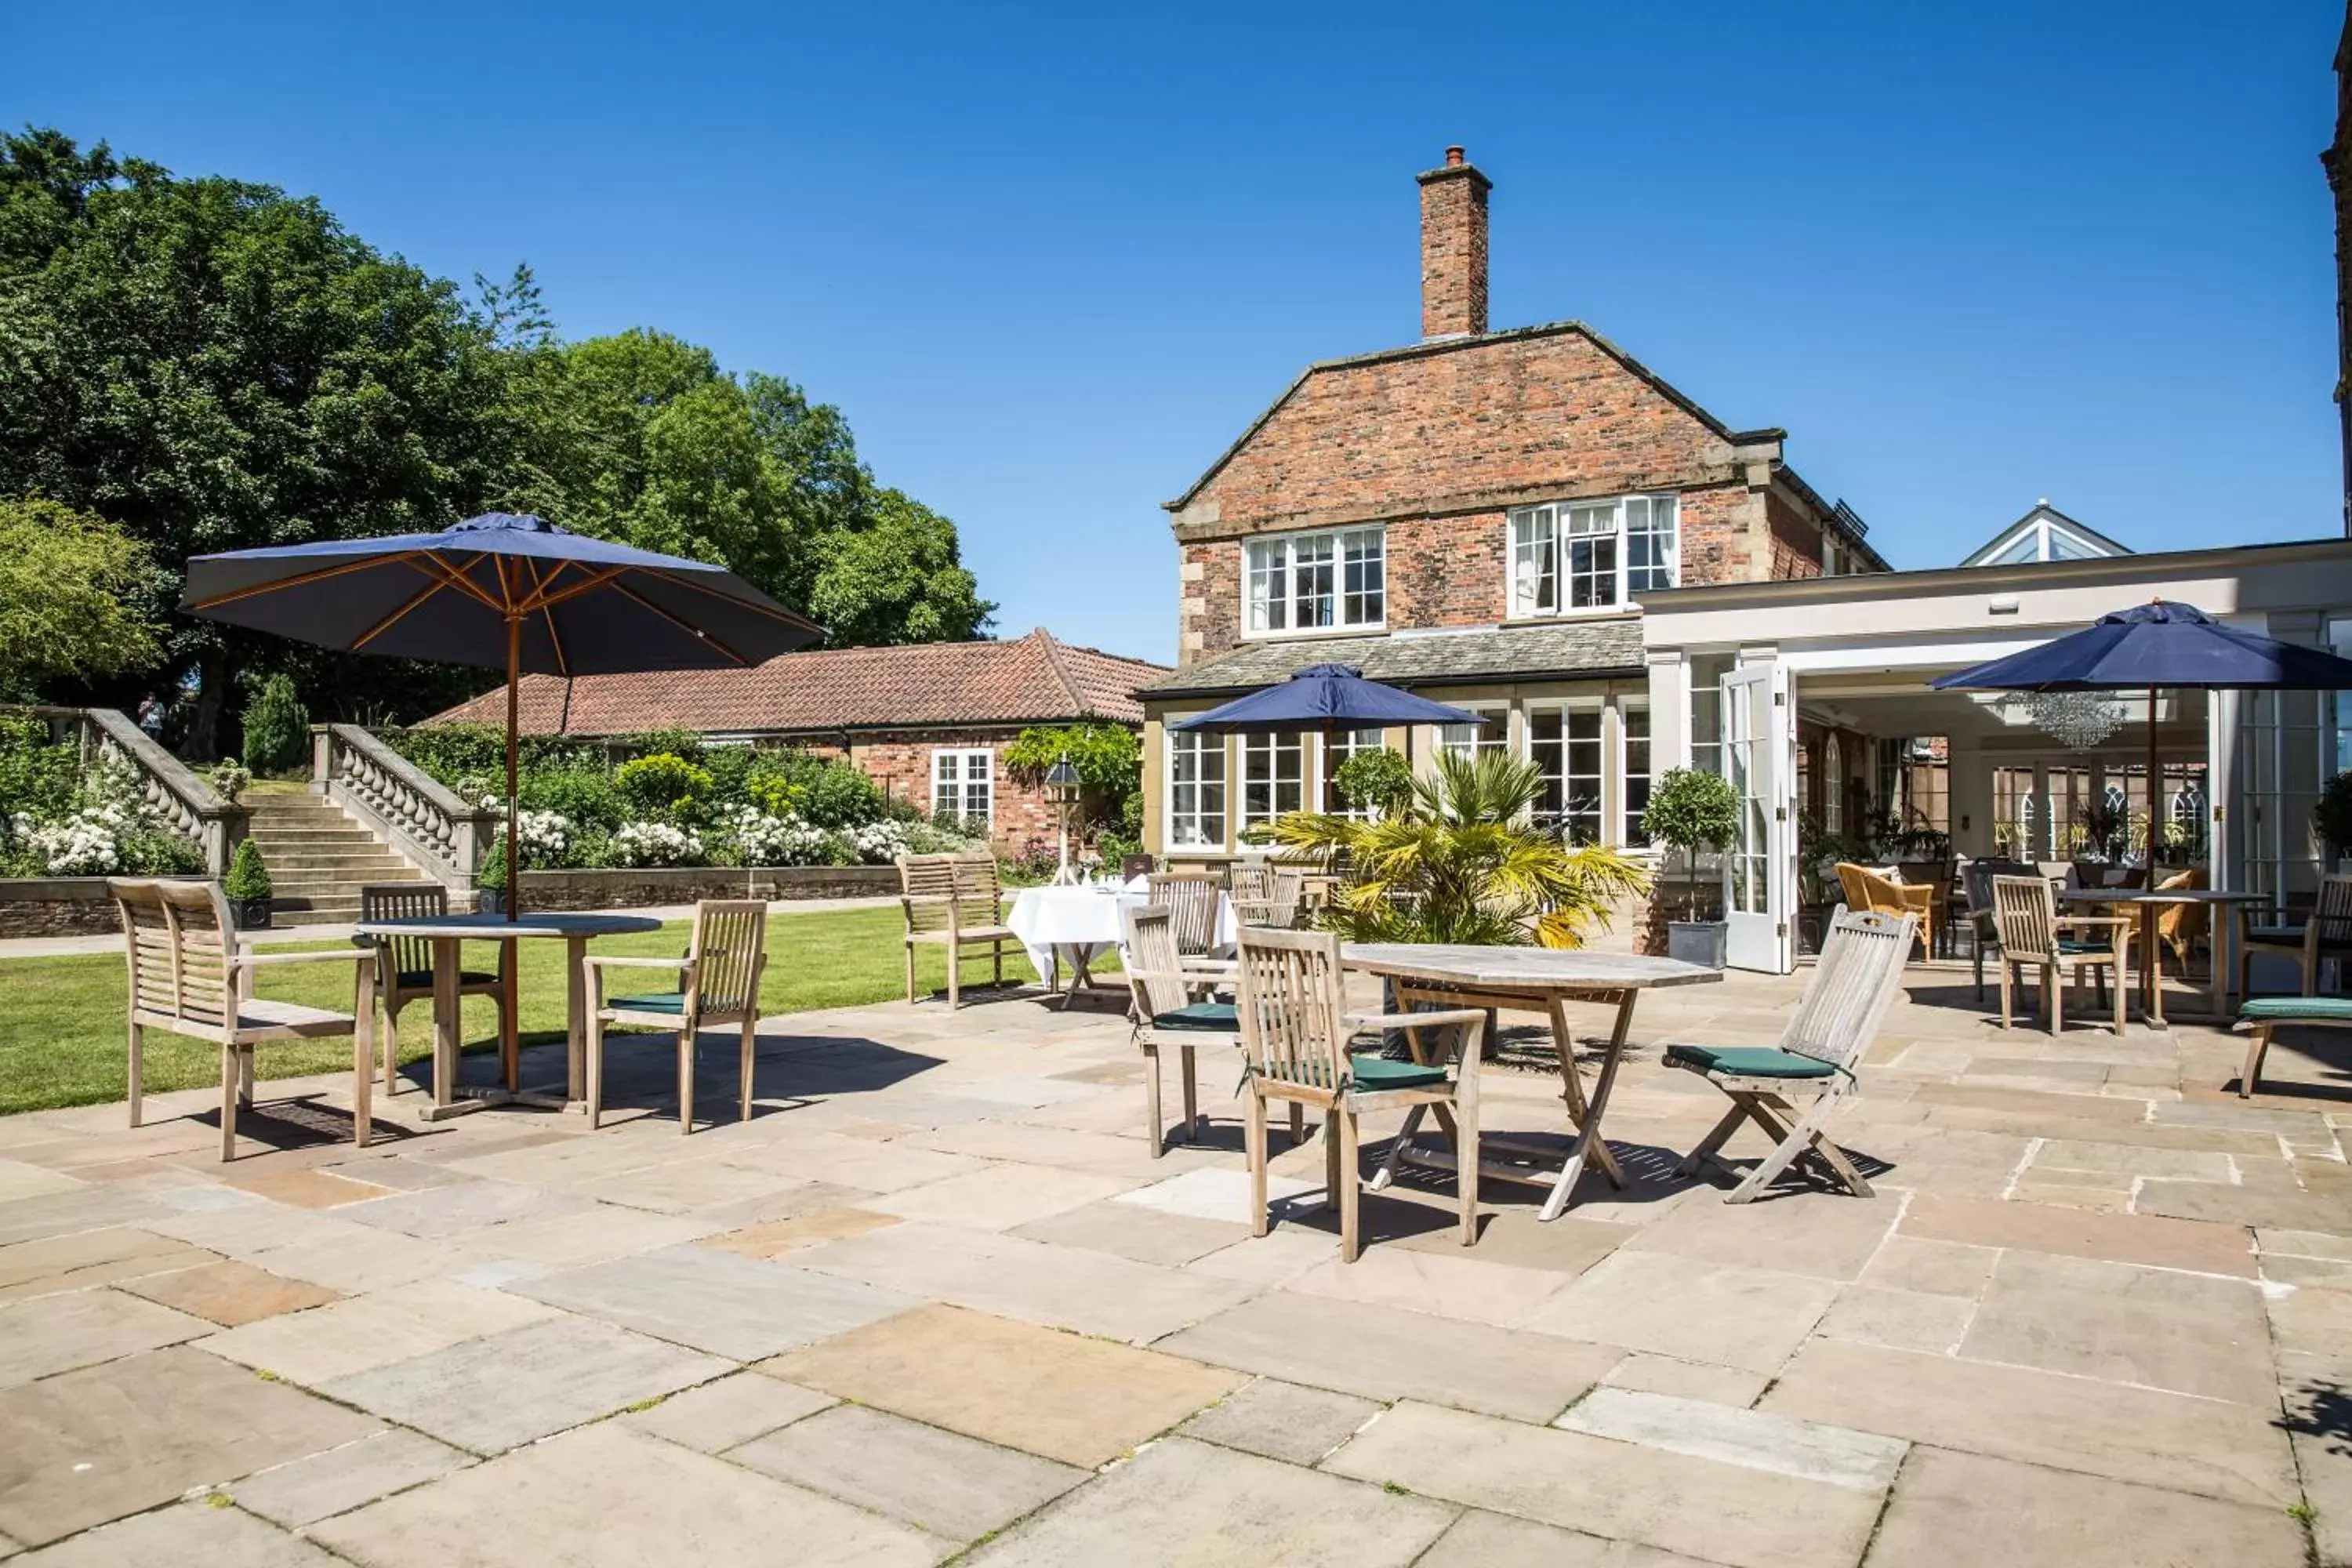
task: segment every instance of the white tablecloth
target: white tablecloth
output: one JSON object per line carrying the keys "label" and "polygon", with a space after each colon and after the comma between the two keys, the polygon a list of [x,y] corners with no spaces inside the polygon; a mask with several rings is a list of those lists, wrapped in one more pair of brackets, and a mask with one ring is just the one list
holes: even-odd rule
{"label": "white tablecloth", "polygon": [[[1150,903],[1148,892],[1139,889],[1083,886],[1037,886],[1017,891],[1007,923],[1023,944],[1038,974],[1056,982],[1062,949],[1067,949],[1088,963],[1104,949],[1124,946],[1123,910]],[[1220,894],[1217,935],[1220,946],[1228,952],[1238,938],[1238,922],[1230,900]]]}

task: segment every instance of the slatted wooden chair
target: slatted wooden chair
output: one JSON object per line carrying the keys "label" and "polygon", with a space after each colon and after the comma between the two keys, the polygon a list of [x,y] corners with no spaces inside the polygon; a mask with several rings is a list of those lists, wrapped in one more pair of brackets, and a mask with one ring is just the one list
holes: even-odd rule
{"label": "slatted wooden chair", "polygon": [[[144,1031],[150,1027],[218,1043],[222,1052],[222,1161],[235,1158],[237,1110],[253,1103],[256,1047],[282,1040],[350,1036],[353,1041],[354,1142],[365,1148],[372,1140],[375,961],[373,952],[352,950],[259,953],[248,951],[234,929],[217,883],[110,879],[109,886],[125,930],[129,987],[128,1045],[129,1121],[135,1129],[142,1121]],[[258,968],[320,963],[355,963],[355,1006],[347,1014],[253,996],[253,978]]]}
{"label": "slatted wooden chair", "polygon": [[901,875],[907,1001],[917,1001],[916,952],[919,945],[943,946],[947,955],[947,994],[951,1010],[960,1005],[961,956],[967,948],[988,948],[992,960],[992,984],[1003,986],[1004,949],[1008,943],[1018,947],[1018,938],[1003,922],[1003,894],[994,856],[983,854],[904,855],[897,860]]}
{"label": "slatted wooden chair", "polygon": [[[1349,1015],[1344,1008],[1339,938],[1335,933],[1244,929],[1240,932],[1237,1004],[1249,1100],[1246,1130],[1254,1236],[1265,1236],[1268,1227],[1268,1102],[1318,1108],[1324,1116],[1328,1201],[1339,1207],[1342,1260],[1352,1263],[1360,1255],[1360,1172],[1359,1118],[1368,1112],[1428,1108],[1454,1137],[1462,1245],[1476,1241],[1479,1045],[1486,1014],[1476,1007],[1385,1015]],[[1391,1060],[1378,1054],[1351,1055],[1347,1045],[1357,1031],[1387,1028],[1409,1031],[1459,1029],[1461,1045],[1448,1067],[1445,1054],[1416,1051],[1424,1060]]]}
{"label": "slatted wooden chair", "polygon": [[1241,1034],[1234,1004],[1213,999],[1214,990],[1232,986],[1235,966],[1232,961],[1186,959],[1177,952],[1171,912],[1163,906],[1131,906],[1121,911],[1126,935],[1125,973],[1130,987],[1133,1038],[1146,1058],[1148,1136],[1154,1159],[1165,1154],[1167,1134],[1161,1109],[1160,1050],[1171,1046],[1181,1052],[1184,1137],[1196,1138],[1202,1120],[1198,1111],[1196,1051],[1202,1047],[1239,1048]]}
{"label": "slatted wooden chair", "polygon": [[[1810,1153],[1853,1196],[1870,1197],[1873,1191],[1848,1154],[1828,1136],[1824,1126],[1843,1098],[1857,1087],[1853,1066],[1868,1048],[1896,992],[1915,936],[1910,916],[1841,910],[1835,913],[1799,1006],[1774,1047],[1671,1045],[1664,1055],[1665,1064],[1701,1074],[1733,1100],[1732,1108],[1675,1169],[1676,1177],[1688,1179],[1711,1161],[1744,1122],[1751,1121],[1775,1143],[1769,1153],[1726,1195],[1726,1203],[1750,1202],[1796,1160]],[[1801,1112],[1790,1097],[1801,1092],[1811,1097]]]}
{"label": "slatted wooden chair", "polygon": [[1261,863],[1235,865],[1231,873],[1230,892],[1239,923],[1286,930],[1296,926],[1304,896],[1305,873]]}
{"label": "slatted wooden chair", "polygon": [[1908,915],[1914,918],[1925,957],[1932,956],[1937,893],[1932,887],[1912,887],[1861,865],[1841,862],[1834,867],[1847,909],[1900,916]]}
{"label": "slatted wooden chair", "polygon": [[1179,952],[1191,957],[1210,954],[1216,946],[1220,899],[1224,895],[1221,879],[1214,874],[1201,872],[1164,872],[1152,874],[1148,880],[1150,902],[1169,910]]}
{"label": "slatted wooden chair", "polygon": [[[600,1127],[606,1025],[616,1024],[664,1030],[675,1035],[677,1044],[681,1135],[693,1131],[694,1049],[698,1032],[704,1027],[734,1025],[740,1030],[739,1121],[751,1117],[759,998],[764,963],[764,900],[698,901],[688,952],[679,959],[591,955],[583,961],[590,993],[586,1050],[588,1112],[591,1130]],[[604,997],[605,970],[657,969],[677,973],[675,990]]]}
{"label": "slatted wooden chair", "polygon": [[2050,882],[2044,877],[2000,877],[1992,878],[1995,917],[2000,939],[2001,1028],[2011,1027],[2016,972],[2028,966],[2037,969],[2048,1012],[2050,1032],[2055,1037],[2063,1030],[2064,967],[2073,966],[2078,987],[2088,977],[2096,984],[2100,1004],[2105,1006],[2110,978],[2114,988],[2114,1029],[2119,1037],[2126,1029],[2128,990],[2126,979],[2135,921],[2129,915],[2060,915]]}
{"label": "slatted wooden chair", "polygon": [[[377,958],[376,994],[383,1008],[384,1026],[382,1037],[382,1077],[386,1094],[397,1094],[397,1022],[401,1012],[410,1002],[422,999],[430,1006],[434,986],[433,942],[424,935],[361,939],[373,944]],[[447,890],[436,883],[363,885],[359,892],[361,921],[443,917],[449,913]],[[517,944],[499,942],[495,970],[460,970],[458,994],[490,997],[499,1009],[502,1039],[508,1034],[506,1015],[511,1004],[510,966]]]}
{"label": "slatted wooden chair", "polygon": [[1971,932],[1971,954],[1976,999],[1980,1004],[1985,996],[1984,962],[1988,954],[1999,951],[1999,937],[1990,884],[1995,876],[2030,876],[2037,874],[2035,866],[2024,861],[1990,857],[1970,861],[1962,870],[1962,887],[1966,906],[1961,918]]}
{"label": "slatted wooden chair", "polygon": [[2242,906],[2237,981],[2239,996],[2248,997],[2252,960],[2258,952],[2288,958],[2296,963],[2301,974],[2300,994],[2316,996],[2322,964],[2330,959],[2352,963],[2352,874],[2334,874],[2323,878],[2311,910],[2298,922],[2278,910],[2261,910],[2259,906]]}

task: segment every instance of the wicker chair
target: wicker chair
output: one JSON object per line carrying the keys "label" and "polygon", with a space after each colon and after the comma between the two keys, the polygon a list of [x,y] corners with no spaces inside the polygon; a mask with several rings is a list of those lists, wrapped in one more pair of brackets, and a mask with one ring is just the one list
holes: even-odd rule
{"label": "wicker chair", "polygon": [[[2073,965],[2079,986],[2087,975],[2095,982],[2103,1005],[2110,976],[2114,983],[2114,1021],[2116,1035],[2125,1032],[2128,990],[2125,978],[2135,921],[2130,916],[2059,915],[2052,885],[2044,877],[1993,877],[1992,887],[2000,948],[2001,1028],[2011,1027],[2015,972],[2023,967],[2035,967],[2046,997],[2050,1033],[2059,1035],[2063,1029],[2063,967]],[[2068,932],[2105,932],[2104,942]]]}
{"label": "wicker chair", "polygon": [[2352,874],[2335,874],[2323,878],[2313,908],[2300,923],[2288,920],[2281,910],[2260,911],[2254,905],[2240,906],[2242,925],[2238,951],[2238,995],[2242,999],[2251,995],[2249,984],[2252,960],[2258,952],[2290,958],[2299,966],[2302,995],[2316,996],[2321,965],[2326,959],[2352,960]]}
{"label": "wicker chair", "polygon": [[1851,910],[1914,918],[1924,956],[1932,956],[1937,893],[1934,887],[1912,887],[1859,865],[1841,861],[1835,868],[1845,906]]}
{"label": "wicker chair", "polygon": [[[694,1049],[698,1032],[707,1026],[735,1025],[740,1033],[739,1121],[751,1117],[759,998],[764,963],[764,900],[698,901],[688,952],[680,959],[592,955],[582,960],[590,990],[586,1055],[588,1114],[591,1130],[600,1127],[606,1025],[616,1024],[665,1030],[677,1038],[681,1134],[693,1131]],[[606,970],[658,969],[677,974],[675,990],[605,997]]]}
{"label": "wicker chair", "polygon": [[[256,1047],[282,1040],[350,1036],[353,1042],[354,1142],[362,1148],[372,1142],[375,953],[352,949],[263,954],[247,951],[232,924],[217,883],[110,879],[109,886],[125,930],[128,969],[129,1122],[134,1128],[142,1124],[143,1034],[150,1027],[218,1043],[221,1050],[221,1159],[235,1158],[237,1112],[253,1102]],[[253,972],[265,966],[355,962],[355,1001],[350,1014],[252,996]]]}
{"label": "wicker chair", "polygon": [[951,1010],[960,1005],[961,958],[967,948],[987,948],[992,959],[992,984],[1003,985],[1003,950],[1008,943],[1019,947],[1017,936],[1003,923],[1003,896],[995,858],[985,854],[904,856],[898,862],[901,877],[907,1001],[917,1000],[916,951],[919,944],[943,946],[947,951],[947,993]]}
{"label": "wicker chair", "polygon": [[[420,935],[360,939],[373,944],[377,956],[376,993],[383,1010],[385,1026],[382,1038],[382,1077],[386,1094],[397,1094],[397,1022],[401,1012],[410,1002],[422,999],[430,1005],[434,986],[432,940]],[[359,892],[362,922],[398,919],[438,918],[449,914],[447,889],[436,883],[405,883],[363,886]],[[489,996],[499,1008],[502,1040],[511,1032],[507,1016],[511,1004],[510,970],[517,944],[499,942],[498,968],[494,971],[460,970],[458,995]]]}
{"label": "wicker chair", "polygon": [[1163,872],[1151,875],[1148,881],[1150,903],[1168,909],[1179,952],[1187,956],[1205,956],[1216,948],[1219,902],[1223,894],[1221,879],[1214,874],[1197,872]]}
{"label": "wicker chair", "polygon": [[[2156,922],[2156,935],[2164,952],[2169,953],[2185,979],[2189,973],[2191,955],[2198,942],[2208,937],[2209,910],[2202,902],[2160,905]],[[2200,890],[2210,886],[2207,873],[2203,868],[2192,867],[2173,874],[2157,885],[2159,890]]]}

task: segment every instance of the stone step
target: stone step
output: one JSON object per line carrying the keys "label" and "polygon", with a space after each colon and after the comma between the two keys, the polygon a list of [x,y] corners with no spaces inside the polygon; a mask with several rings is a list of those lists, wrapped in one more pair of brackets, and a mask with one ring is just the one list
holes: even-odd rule
{"label": "stone step", "polygon": [[268,823],[251,829],[251,836],[269,843],[298,845],[310,843],[377,842],[376,837],[367,829],[346,821],[289,828]]}
{"label": "stone step", "polygon": [[379,847],[354,846],[348,848],[328,849],[309,848],[297,851],[274,851],[265,843],[261,847],[266,859],[273,868],[307,868],[321,872],[341,869],[360,870],[408,866],[405,860]]}

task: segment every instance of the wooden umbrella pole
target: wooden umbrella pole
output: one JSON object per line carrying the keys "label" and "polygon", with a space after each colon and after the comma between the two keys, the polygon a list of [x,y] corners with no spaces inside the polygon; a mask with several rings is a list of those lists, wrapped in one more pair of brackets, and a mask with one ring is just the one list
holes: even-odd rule
{"label": "wooden umbrella pole", "polygon": [[519,827],[519,673],[521,619],[510,614],[507,619],[508,639],[506,763],[506,835],[508,886],[505,901],[507,921],[510,925],[518,919],[520,889]]}
{"label": "wooden umbrella pole", "polygon": [[[2147,689],[2147,790],[2146,860],[2147,886],[2152,891],[2156,886],[2160,826],[2160,766],[2158,739],[2158,688]],[[2158,991],[2161,984],[2160,967],[2155,949],[2157,907],[2150,901],[2141,903],[2137,935],[2141,945],[2140,963],[2144,978],[2143,1021],[2152,1021],[2160,1016]]]}

